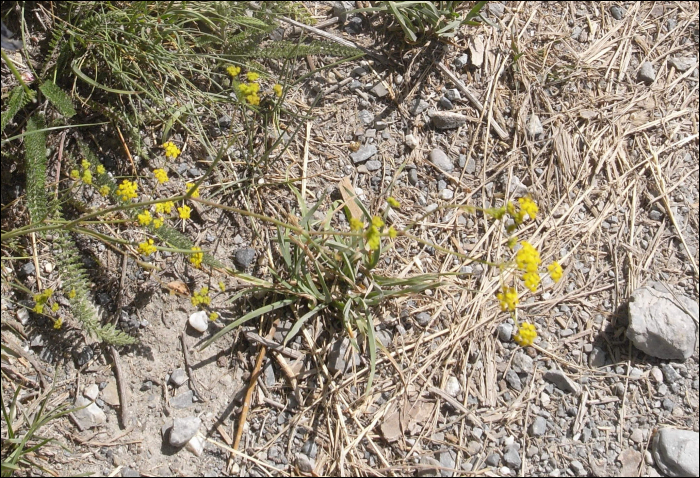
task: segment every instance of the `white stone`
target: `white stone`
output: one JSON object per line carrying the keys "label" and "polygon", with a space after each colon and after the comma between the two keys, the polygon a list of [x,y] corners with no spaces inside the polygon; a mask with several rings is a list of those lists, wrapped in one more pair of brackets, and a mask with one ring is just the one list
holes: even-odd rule
{"label": "white stone", "polygon": [[459,394],[461,390],[461,386],[458,379],[454,376],[450,376],[447,381],[445,387],[445,392],[449,394],[450,396],[455,397]]}
{"label": "white stone", "polygon": [[196,330],[203,333],[208,329],[209,322],[207,313],[204,311],[199,311],[192,314],[189,318],[189,324]]}
{"label": "white stone", "polygon": [[198,457],[202,455],[204,448],[205,438],[199,433],[193,437],[189,440],[185,446],[186,449],[191,452]]}
{"label": "white stone", "polygon": [[92,384],[85,388],[83,395],[87,398],[92,401],[94,401],[97,399],[99,392],[99,388],[96,384]]}
{"label": "white stone", "polygon": [[415,149],[419,144],[419,140],[412,134],[410,134],[405,137],[404,141],[405,145],[409,147],[411,149]]}

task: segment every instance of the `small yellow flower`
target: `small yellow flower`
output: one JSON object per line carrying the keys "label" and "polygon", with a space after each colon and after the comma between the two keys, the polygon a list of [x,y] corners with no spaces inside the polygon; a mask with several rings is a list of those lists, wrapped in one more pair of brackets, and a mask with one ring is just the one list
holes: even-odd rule
{"label": "small yellow flower", "polygon": [[246,100],[252,105],[258,106],[260,103],[260,99],[258,95],[254,93],[255,94],[248,95],[246,96]]}
{"label": "small yellow flower", "polygon": [[400,207],[400,203],[395,198],[391,197],[387,197],[387,202],[392,208],[399,209]]}
{"label": "small yellow flower", "polygon": [[385,223],[384,222],[381,217],[377,216],[374,216],[372,219],[372,225],[378,229],[384,226]]}
{"label": "small yellow flower", "polygon": [[260,75],[258,73],[254,72],[248,72],[246,75],[247,79],[251,82],[253,82],[259,79]]}
{"label": "small yellow flower", "polygon": [[512,287],[504,287],[502,288],[502,292],[498,293],[497,296],[502,311],[509,310],[514,311],[518,303],[518,295],[516,290]]}
{"label": "small yellow flower", "polygon": [[109,186],[105,185],[104,185],[99,188],[99,192],[101,196],[105,197],[109,195],[110,191],[110,190]]}
{"label": "small yellow flower", "polygon": [[397,236],[397,232],[393,226],[391,226],[388,230],[388,234],[391,239],[395,239]]}
{"label": "small yellow flower", "polygon": [[536,272],[541,261],[539,253],[531,244],[526,241],[521,242],[521,247],[516,254],[516,262],[519,269],[525,272]]}
{"label": "small yellow flower", "polygon": [[63,319],[64,318],[60,317],[54,322],[53,328],[57,330],[61,329],[63,323]]}
{"label": "small yellow flower", "polygon": [[168,157],[174,159],[178,157],[181,153],[180,149],[172,142],[167,142],[162,145],[164,148],[166,157]]}
{"label": "small yellow flower", "polygon": [[219,281],[218,285],[221,292],[225,292],[226,288],[225,283],[223,281]]}
{"label": "small yellow flower", "polygon": [[536,290],[540,282],[540,278],[539,273],[535,271],[536,272],[526,272],[523,276],[524,283],[526,287],[534,293]]}
{"label": "small yellow flower", "polygon": [[76,296],[76,291],[77,290],[73,289],[68,293],[68,298],[70,299],[74,299]]}
{"label": "small yellow flower", "polygon": [[550,274],[550,277],[555,281],[553,282],[558,282],[561,278],[563,274],[563,270],[560,264],[556,261],[555,261],[547,267]]}
{"label": "small yellow flower", "polygon": [[83,173],[82,178],[83,182],[87,184],[92,184],[92,175],[90,171],[89,170],[85,170]]}
{"label": "small yellow flower", "polygon": [[240,74],[241,68],[237,66],[230,66],[226,68],[227,73],[233,78],[234,78]]}
{"label": "small yellow flower", "polygon": [[35,313],[41,314],[43,313],[44,305],[43,303],[36,303],[33,309]]}
{"label": "small yellow flower", "polygon": [[[186,191],[188,194],[193,187],[194,187],[194,183],[187,183],[186,186]],[[192,193],[191,197],[193,198],[197,198],[201,196],[200,195],[198,189],[197,189]]]}
{"label": "small yellow flower", "polygon": [[181,206],[183,207],[178,207],[177,209],[179,213],[179,217],[184,220],[189,219],[190,219],[191,208],[186,205]]}
{"label": "small yellow flower", "polygon": [[537,336],[537,333],[534,325],[526,322],[524,322],[518,327],[518,331],[514,337],[515,342],[519,344],[520,346],[525,347],[533,344],[534,341]]}
{"label": "small yellow flower", "polygon": [[365,234],[365,240],[370,250],[377,250],[380,246],[380,233],[375,225],[370,225]]}
{"label": "small yellow flower", "polygon": [[[190,261],[194,266],[195,267],[199,268],[201,265],[203,258],[203,253],[201,252],[194,252],[196,253],[190,255]],[[195,246],[191,249],[194,251],[200,251],[202,250],[198,247]]]}
{"label": "small yellow flower", "polygon": [[153,173],[155,177],[159,182],[161,185],[169,180],[167,173],[164,169],[154,169]]}
{"label": "small yellow flower", "polygon": [[57,312],[59,308],[59,304],[55,302],[54,302],[51,307],[52,312]]}
{"label": "small yellow flower", "polygon": [[150,225],[153,219],[150,213],[150,211],[146,210],[145,209],[142,213],[137,215],[138,220],[141,225],[145,226]]}
{"label": "small yellow flower", "polygon": [[170,214],[172,211],[173,206],[174,208],[174,203],[171,201],[163,201],[165,202],[157,203],[155,206],[156,212],[160,214]]}
{"label": "small yellow flower", "polygon": [[281,97],[282,95],[283,89],[282,85],[278,84],[276,84],[273,86],[273,90],[274,94],[278,97]]}
{"label": "small yellow flower", "polygon": [[209,315],[209,320],[214,321],[219,317],[219,314],[215,312],[211,312]]}
{"label": "small yellow flower", "polygon": [[91,167],[91,163],[85,159],[84,158],[81,162],[81,165],[84,170],[86,170],[90,168]]}
{"label": "small yellow flower", "polygon": [[351,217],[350,222],[350,226],[352,231],[359,231],[363,229],[364,225],[362,221],[354,217]]}
{"label": "small yellow flower", "polygon": [[152,223],[154,228],[157,229],[158,229],[162,226],[164,222],[162,218],[154,218]]}
{"label": "small yellow flower", "polygon": [[76,180],[80,178],[80,172],[76,169],[70,171],[70,176],[71,178]]}
{"label": "small yellow flower", "polygon": [[136,191],[138,187],[136,183],[130,181],[125,179],[119,186],[116,195],[124,201],[128,201],[129,200],[137,197]]}
{"label": "small yellow flower", "polygon": [[209,296],[209,290],[206,286],[199,289],[201,290],[195,292],[191,298],[191,302],[194,306],[205,305],[210,305],[211,299]]}
{"label": "small yellow flower", "polygon": [[521,223],[524,219],[524,215],[527,214],[530,219],[534,220],[539,210],[537,204],[529,197],[522,197],[518,199],[520,206],[520,210],[518,214],[515,218],[517,223]]}
{"label": "small yellow flower", "polygon": [[106,174],[105,173],[106,171],[103,165],[99,164],[98,164],[96,168],[96,171],[98,175]]}
{"label": "small yellow flower", "polygon": [[148,256],[157,250],[155,246],[153,246],[154,240],[152,239],[147,239],[147,240],[143,242],[138,244],[138,248],[140,252],[146,256]]}

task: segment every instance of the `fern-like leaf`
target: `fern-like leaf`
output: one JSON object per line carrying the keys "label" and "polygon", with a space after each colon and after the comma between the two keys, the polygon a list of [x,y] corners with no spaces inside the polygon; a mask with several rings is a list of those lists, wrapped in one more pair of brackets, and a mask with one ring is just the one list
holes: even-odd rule
{"label": "fern-like leaf", "polygon": [[13,118],[19,110],[21,110],[30,100],[21,84],[13,89],[9,95],[8,106],[6,110],[2,112],[0,123],[0,132],[3,132],[5,128]]}
{"label": "fern-like leaf", "polygon": [[50,81],[45,81],[40,87],[40,89],[49,101],[54,105],[61,115],[69,118],[75,115],[76,113],[69,95],[67,94],[54,83]]}
{"label": "fern-like leaf", "polygon": [[92,302],[89,296],[89,281],[83,266],[79,252],[73,240],[67,231],[62,231],[57,235],[56,244],[60,247],[60,251],[56,254],[57,264],[63,280],[63,288],[65,292],[71,299],[71,309],[75,318],[79,320],[87,332],[101,341],[115,345],[127,345],[137,343],[137,339],[117,329],[111,325],[101,326],[99,315],[96,307]]}
{"label": "fern-like leaf", "polygon": [[46,168],[47,164],[46,153],[46,138],[43,119],[37,115],[28,118],[25,139],[25,157],[27,176],[27,203],[32,223],[39,223],[45,219],[48,211],[46,191],[45,187],[46,183]]}

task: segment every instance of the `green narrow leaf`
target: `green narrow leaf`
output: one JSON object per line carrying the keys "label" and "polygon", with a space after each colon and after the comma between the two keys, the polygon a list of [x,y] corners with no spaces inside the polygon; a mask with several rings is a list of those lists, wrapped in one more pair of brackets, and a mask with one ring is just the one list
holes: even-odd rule
{"label": "green narrow leaf", "polygon": [[299,331],[304,323],[308,321],[312,317],[327,307],[325,304],[319,304],[310,311],[305,314],[297,321],[295,323],[289,331],[283,342],[283,346],[287,344],[289,340],[293,339]]}
{"label": "green narrow leaf", "polygon": [[272,303],[254,310],[228,325],[222,329],[211,338],[204,343],[200,349],[201,350],[206,348],[219,338],[229,332],[236,327],[252,319],[277,309],[282,308],[297,302],[296,298],[292,299],[286,299]]}

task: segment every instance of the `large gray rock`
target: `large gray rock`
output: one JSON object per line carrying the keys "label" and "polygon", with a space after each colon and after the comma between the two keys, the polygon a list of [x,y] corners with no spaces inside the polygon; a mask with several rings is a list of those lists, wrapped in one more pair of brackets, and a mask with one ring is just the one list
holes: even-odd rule
{"label": "large gray rock", "polygon": [[549,370],[543,374],[544,379],[551,382],[560,389],[566,392],[570,392],[576,395],[580,394],[580,387],[577,383],[570,379],[567,375],[562,372],[558,370]]}
{"label": "large gray rock", "polygon": [[438,148],[434,148],[431,152],[429,156],[430,161],[437,167],[441,170],[445,172],[452,172],[454,169],[454,165],[445,152]]}
{"label": "large gray rock", "polygon": [[698,459],[699,449],[699,434],[693,431],[668,428],[663,428],[657,432],[652,441],[652,451],[655,463],[663,475],[671,477],[690,476],[699,476],[700,471]]}
{"label": "large gray rock", "polygon": [[190,416],[192,417],[180,418],[175,418],[173,424],[170,434],[169,441],[170,445],[179,448],[188,443],[196,434],[201,424],[201,419],[196,417]]}
{"label": "large gray rock", "polygon": [[73,416],[83,429],[87,429],[99,426],[106,422],[106,415],[103,410],[90,400],[82,396],[78,396],[75,401],[75,407],[86,407],[74,412],[73,411]]}
{"label": "large gray rock", "polygon": [[378,150],[375,145],[363,145],[355,152],[350,154],[351,159],[352,159],[354,164],[362,163],[370,158],[376,154]]}
{"label": "large gray rock", "polygon": [[432,123],[437,129],[455,129],[465,124],[467,120],[467,117],[461,114],[447,111],[436,111],[430,114]]}
{"label": "large gray rock", "polygon": [[680,294],[672,293],[663,284],[654,282],[648,286],[640,288],[634,291],[629,302],[629,325],[626,335],[638,349],[652,356],[663,359],[687,359],[692,355],[697,345],[698,327],[697,323],[699,314],[697,303]]}
{"label": "large gray rock", "polygon": [[328,368],[332,374],[339,372],[343,373],[350,370],[354,361],[355,366],[360,366],[360,361],[359,356],[355,350],[351,345],[350,340],[346,337],[335,341],[331,348],[328,357]]}

